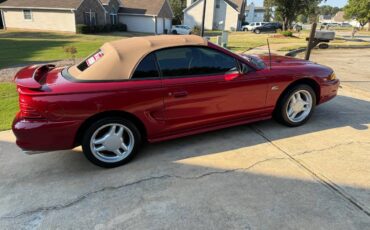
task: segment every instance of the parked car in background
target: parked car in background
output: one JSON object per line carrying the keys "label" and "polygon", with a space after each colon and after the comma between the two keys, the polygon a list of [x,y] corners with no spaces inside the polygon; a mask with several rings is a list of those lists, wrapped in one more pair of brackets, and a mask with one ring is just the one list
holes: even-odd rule
{"label": "parked car in background", "polygon": [[171,32],[172,34],[187,35],[191,34],[192,33],[192,29],[189,26],[185,25],[174,25],[173,27],[172,25]]}
{"label": "parked car in background", "polygon": [[353,26],[349,23],[341,23],[340,26],[343,27],[348,27],[349,28]]}
{"label": "parked car in background", "polygon": [[276,33],[278,29],[279,30],[282,30],[282,25],[280,23],[276,22],[271,22],[273,23],[268,23],[263,25],[263,26],[256,27],[256,28],[252,30],[254,33],[259,34],[262,32],[272,32]]}
{"label": "parked car in background", "polygon": [[242,26],[242,30],[245,31],[252,31],[257,27],[259,27],[265,24],[267,24],[267,22],[255,22],[251,23],[247,25]]}
{"label": "parked car in background", "polygon": [[[32,154],[48,151],[71,149],[81,144],[86,158],[95,164],[104,167],[116,167],[128,162],[138,152],[142,142],[156,142],[272,118],[273,117],[286,126],[294,127],[302,125],[309,120],[316,106],[334,98],[337,94],[339,83],[332,69],[309,61],[281,56],[236,54],[196,35],[161,35],[124,39],[106,43],[95,53],[80,63],[70,67],[56,67],[52,65],[34,65],[24,68],[18,72],[15,78],[19,95],[20,112],[15,117],[12,128],[17,140],[16,144],[27,153]],[[320,122],[320,117],[316,117],[316,121]]]}
{"label": "parked car in background", "polygon": [[297,32],[299,32],[303,30],[303,26],[297,23],[298,24],[294,24],[292,27],[293,30]]}

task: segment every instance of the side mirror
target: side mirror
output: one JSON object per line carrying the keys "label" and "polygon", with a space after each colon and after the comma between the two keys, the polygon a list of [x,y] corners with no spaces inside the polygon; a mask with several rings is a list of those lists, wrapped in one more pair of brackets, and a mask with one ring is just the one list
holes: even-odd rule
{"label": "side mirror", "polygon": [[246,74],[250,72],[250,67],[249,66],[245,64],[240,62],[240,70],[242,74]]}

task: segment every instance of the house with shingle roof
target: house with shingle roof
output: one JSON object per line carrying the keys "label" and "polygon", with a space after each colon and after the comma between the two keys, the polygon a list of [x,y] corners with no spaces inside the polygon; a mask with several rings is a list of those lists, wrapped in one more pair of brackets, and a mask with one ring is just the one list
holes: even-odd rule
{"label": "house with shingle roof", "polygon": [[[210,30],[223,30],[234,31],[240,29],[245,17],[246,0],[207,0],[206,3],[205,25],[205,29]],[[204,0],[187,0],[187,6],[184,10],[184,24],[190,26],[190,27],[201,26],[203,12]]]}
{"label": "house with shingle roof", "polygon": [[6,0],[0,4],[0,14],[4,29],[40,30],[43,31],[76,32],[76,25],[81,24],[92,25],[99,25],[116,24],[121,23],[126,24],[129,31],[161,34],[166,31],[170,31],[172,24],[173,13],[168,0],[73,0]]}

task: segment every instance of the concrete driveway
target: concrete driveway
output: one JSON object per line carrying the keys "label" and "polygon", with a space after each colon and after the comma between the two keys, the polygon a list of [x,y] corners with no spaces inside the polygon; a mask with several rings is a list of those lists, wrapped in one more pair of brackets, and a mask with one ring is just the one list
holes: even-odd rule
{"label": "concrete driveway", "polygon": [[[83,156],[80,149],[32,156],[24,156],[14,144],[14,138],[10,132],[0,132],[0,228],[11,229],[208,229],[370,229],[370,93],[345,82],[339,96],[331,102],[318,107],[311,121],[303,127],[287,128],[271,121],[236,127],[147,146],[132,163],[116,169],[106,170],[91,165]],[[344,68],[341,77],[351,76],[353,69]],[[346,63],[337,63],[331,67],[339,69]]]}

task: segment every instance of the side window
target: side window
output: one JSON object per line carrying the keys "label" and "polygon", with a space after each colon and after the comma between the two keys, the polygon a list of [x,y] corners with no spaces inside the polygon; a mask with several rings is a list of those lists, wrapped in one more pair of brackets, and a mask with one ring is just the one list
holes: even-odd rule
{"label": "side window", "polygon": [[196,47],[183,47],[181,48],[176,48],[161,50],[156,53],[158,63],[161,71],[164,77],[177,77],[195,75],[222,74],[238,70],[237,64],[235,59],[229,56],[218,51],[206,48]]}
{"label": "side window", "polygon": [[150,54],[144,58],[137,67],[134,73],[131,78],[134,79],[156,78],[159,77],[158,68],[157,70],[156,62],[154,54]]}
{"label": "side window", "polygon": [[163,77],[167,77],[184,76],[189,75],[188,68],[189,70],[189,65],[192,54],[192,48],[183,47],[181,48],[174,48],[161,50],[156,52],[156,56],[160,70],[161,70]]}
{"label": "side window", "polygon": [[196,48],[194,54],[191,61],[189,65],[189,71],[192,75],[211,74],[223,74],[238,71],[237,63],[235,59],[225,54],[215,50],[206,48]]}

